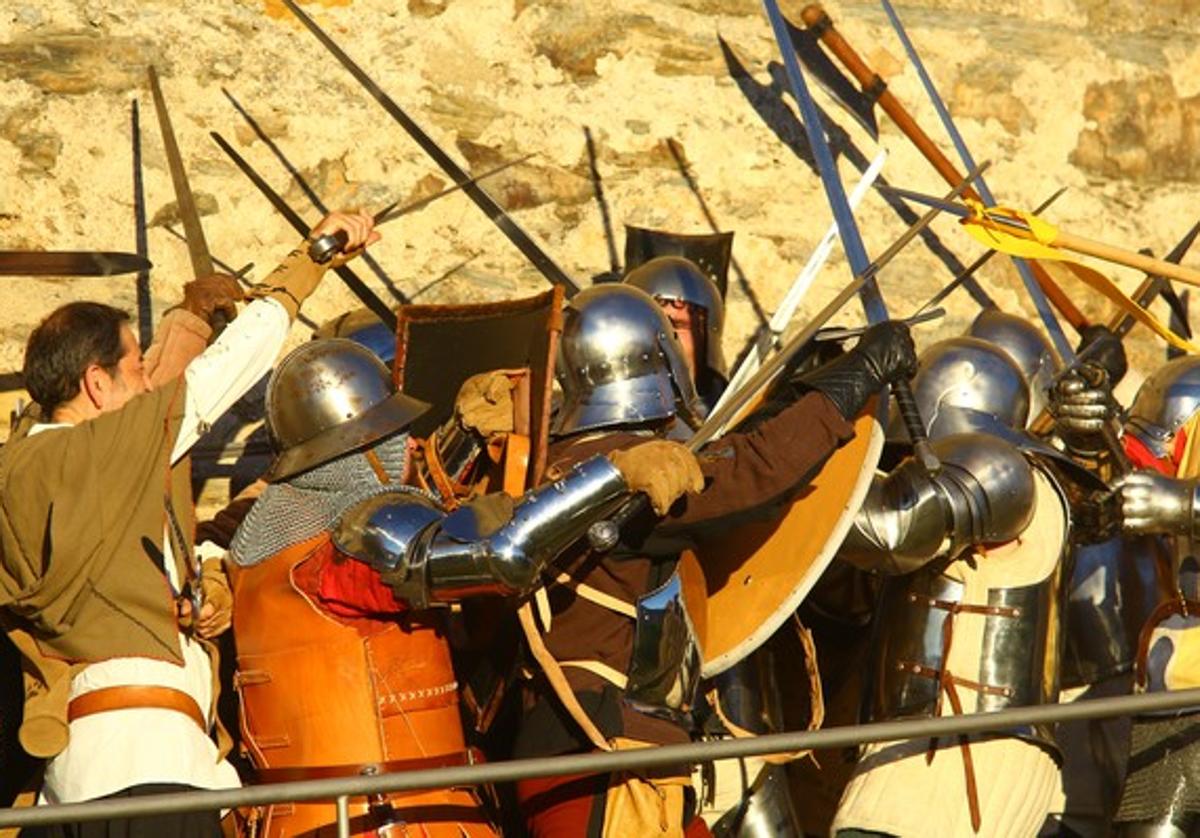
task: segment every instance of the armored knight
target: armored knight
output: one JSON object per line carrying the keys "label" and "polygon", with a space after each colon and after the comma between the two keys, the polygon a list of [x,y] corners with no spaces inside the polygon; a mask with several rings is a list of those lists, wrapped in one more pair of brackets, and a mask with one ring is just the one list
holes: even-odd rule
{"label": "armored knight", "polygon": [[716,283],[692,262],[680,256],[658,256],[631,270],[622,282],[647,292],[663,308],[684,351],[697,392],[706,410],[712,409],[728,382],[728,371],[722,348],[722,335],[724,320],[724,300]]}
{"label": "armored knight", "polygon": [[[680,454],[681,446],[661,441],[628,451],[619,465],[601,457],[591,458],[552,483],[516,501],[505,495],[486,496],[447,515],[430,494],[407,486],[410,441],[405,429],[427,406],[393,389],[389,371],[369,350],[350,340],[333,338],[306,343],[284,359],[269,380],[266,402],[267,423],[279,452],[267,476],[270,481],[235,534],[231,553],[243,742],[262,781],[361,774],[468,762],[455,680],[439,611],[430,607],[479,594],[520,593],[532,584],[543,564],[631,492],[650,487],[653,503],[670,503],[684,489],[683,481],[659,477],[654,488],[624,478],[622,468]],[[453,789],[373,798],[351,804],[357,834],[374,834],[392,824],[420,825],[425,835],[493,835],[493,830],[472,791]],[[332,804],[302,804],[266,808],[259,834],[273,836],[308,834],[335,822]]]}
{"label": "armored knight", "polygon": [[[1156,691],[1192,687],[1200,682],[1196,653],[1200,648],[1200,597],[1197,590],[1200,571],[1196,545],[1200,539],[1200,493],[1200,458],[1195,444],[1200,423],[1200,358],[1190,356],[1168,361],[1146,380],[1137,393],[1124,426],[1124,450],[1137,470],[1123,479],[1120,490],[1124,531],[1138,538],[1153,534],[1165,537],[1169,554],[1170,594],[1163,597],[1139,631],[1135,657],[1136,689]],[[1130,739],[1128,766],[1115,820],[1119,836],[1167,838],[1196,834],[1200,829],[1200,753],[1192,735],[1198,720],[1196,714],[1134,717]],[[1150,552],[1135,558],[1143,564],[1154,565],[1158,556]]]}
{"label": "armored knight", "polygon": [[[852,418],[882,385],[910,372],[915,359],[907,329],[894,323],[873,328],[841,359],[804,376],[804,393],[746,430],[729,433],[700,452],[705,490],[685,495],[660,522],[634,519],[613,551],[599,554],[580,544],[559,556],[544,592],[537,596],[540,629],[529,645],[541,672],[528,683],[515,749],[517,757],[687,742],[700,665],[688,598],[696,589],[686,582],[691,568],[680,550],[741,521],[752,512],[787,499],[804,486],[832,452],[853,435]],[[575,297],[566,310],[559,360],[563,396],[550,453],[552,478],[603,451],[619,459],[636,443],[671,433],[673,426],[694,424],[698,411],[689,369],[667,318],[651,296],[627,284],[590,288]],[[531,834],[681,834],[693,811],[687,770],[683,766],[648,777],[605,775],[520,782],[517,792]]]}
{"label": "armored knight", "polygon": [[[1028,420],[1029,394],[1024,376],[1006,352],[977,338],[958,337],[935,344],[923,355],[913,390],[941,468],[931,475],[915,458],[905,459],[872,487],[840,554],[843,559],[887,577],[875,617],[876,637],[868,713],[873,721],[935,715],[968,713],[1056,701],[1061,618],[1059,598],[1069,526],[1067,501],[1060,487],[1021,432]],[[912,740],[869,746],[861,756],[834,819],[834,833],[937,836],[1037,834],[1059,786],[1057,751],[1051,731],[1039,725],[949,740]]]}

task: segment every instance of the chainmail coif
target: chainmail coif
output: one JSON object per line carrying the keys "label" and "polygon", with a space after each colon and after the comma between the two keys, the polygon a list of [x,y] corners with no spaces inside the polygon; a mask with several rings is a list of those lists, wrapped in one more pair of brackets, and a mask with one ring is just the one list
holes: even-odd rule
{"label": "chainmail coif", "polygon": [[367,450],[374,451],[391,482],[382,483],[361,449],[283,481],[269,485],[260,496],[236,532],[229,551],[233,561],[241,566],[252,566],[288,548],[329,530],[346,510],[361,501],[384,492],[400,490],[417,491],[401,485],[407,464],[409,435],[401,433],[391,437]]}

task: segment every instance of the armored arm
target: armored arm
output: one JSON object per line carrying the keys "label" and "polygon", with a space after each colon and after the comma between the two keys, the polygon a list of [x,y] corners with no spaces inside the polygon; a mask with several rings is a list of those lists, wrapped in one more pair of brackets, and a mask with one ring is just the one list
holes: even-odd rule
{"label": "armored arm", "polygon": [[874,482],[839,555],[864,569],[890,574],[912,572],[939,555],[954,555],[973,544],[1006,542],[1019,535],[1032,518],[1035,488],[1032,466],[1014,446],[993,436],[964,432],[934,441],[933,448],[943,468],[931,477],[917,462],[908,459],[890,474]]}
{"label": "armored arm", "polygon": [[554,556],[584,535],[591,524],[609,515],[630,490],[621,472],[606,457],[596,456],[578,465],[560,480],[536,488],[515,501],[504,495],[491,495],[446,514],[422,496],[412,492],[396,492],[377,496],[355,506],[340,519],[334,532],[334,543],[341,552],[375,567],[397,595],[416,608],[454,602],[470,596],[490,594],[515,595],[530,590],[542,569]]}

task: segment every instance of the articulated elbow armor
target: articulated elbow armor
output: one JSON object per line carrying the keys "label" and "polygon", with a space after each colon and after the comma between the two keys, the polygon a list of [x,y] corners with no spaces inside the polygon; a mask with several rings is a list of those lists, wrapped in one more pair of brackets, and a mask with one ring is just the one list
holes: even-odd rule
{"label": "articulated elbow armor", "polygon": [[417,608],[458,601],[469,596],[489,594],[512,595],[527,592],[536,582],[540,571],[553,557],[585,534],[590,525],[610,513],[629,491],[621,474],[605,457],[597,456],[575,467],[564,478],[526,493],[509,510],[508,504],[483,502],[464,506],[447,515],[415,492],[407,491],[378,496],[355,507],[340,520],[333,538],[338,550],[377,568],[399,596]]}
{"label": "articulated elbow armor", "polygon": [[932,445],[943,467],[936,475],[929,476],[917,462],[910,460],[873,485],[841,552],[842,557],[864,567],[892,574],[912,572],[939,555],[953,555],[972,545],[1010,541],[1022,532],[1032,517],[1035,491],[1032,466],[1020,451],[1000,438],[978,433],[959,433],[933,441]]}

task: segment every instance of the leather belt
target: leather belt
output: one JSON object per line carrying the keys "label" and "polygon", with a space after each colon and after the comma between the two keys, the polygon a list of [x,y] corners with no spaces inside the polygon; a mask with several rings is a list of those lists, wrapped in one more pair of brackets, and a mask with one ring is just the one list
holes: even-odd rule
{"label": "leather belt", "polygon": [[292,767],[274,767],[256,768],[256,778],[263,783],[272,783],[357,776],[368,776],[428,769],[469,765],[484,761],[474,750],[429,757],[358,764],[330,766]]}
{"label": "leather belt", "polygon": [[182,713],[195,722],[202,731],[207,733],[208,727],[206,720],[195,700],[185,692],[172,688],[157,686],[115,686],[92,691],[72,699],[68,705],[68,722],[94,714],[125,709],[167,709]]}

